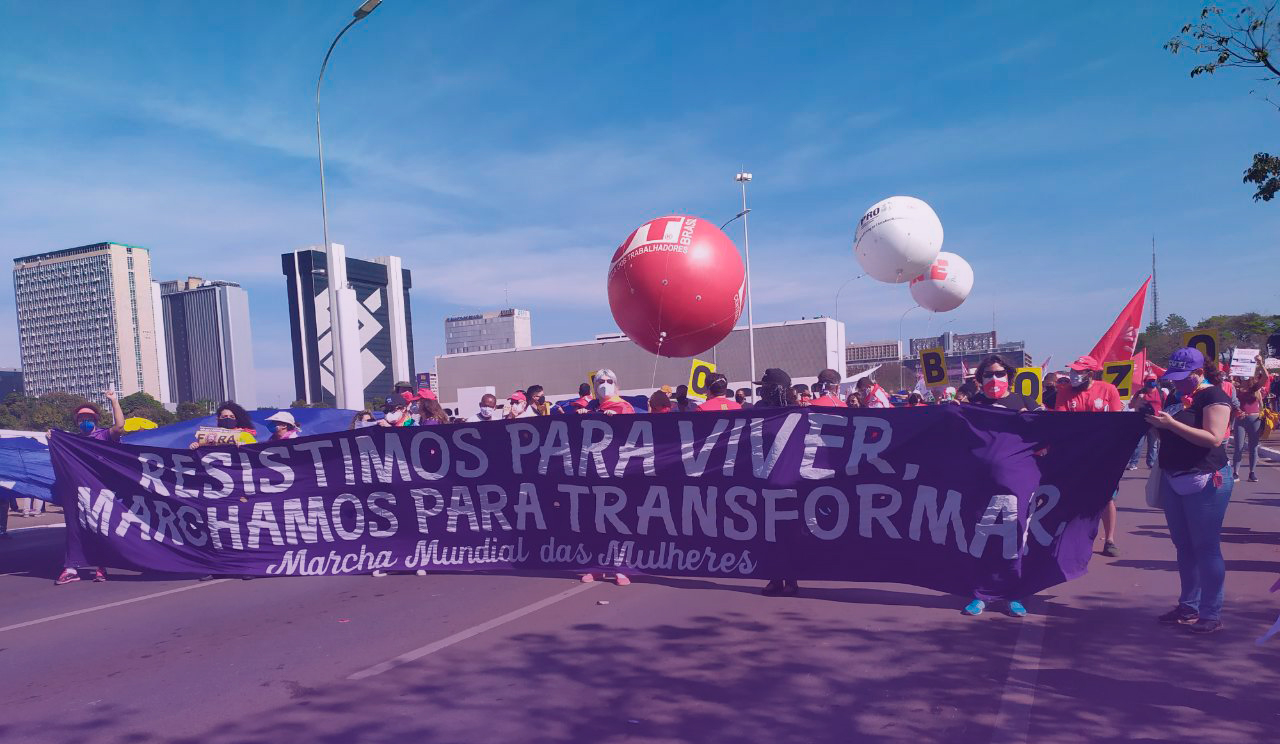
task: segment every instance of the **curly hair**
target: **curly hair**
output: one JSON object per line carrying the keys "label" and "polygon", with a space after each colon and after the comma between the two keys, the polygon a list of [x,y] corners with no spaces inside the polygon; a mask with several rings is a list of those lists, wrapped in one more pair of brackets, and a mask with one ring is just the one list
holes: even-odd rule
{"label": "curly hair", "polygon": [[233,401],[227,400],[219,404],[215,410],[215,414],[223,410],[228,410],[232,412],[236,420],[236,428],[251,429],[256,428],[249,415],[243,407]]}

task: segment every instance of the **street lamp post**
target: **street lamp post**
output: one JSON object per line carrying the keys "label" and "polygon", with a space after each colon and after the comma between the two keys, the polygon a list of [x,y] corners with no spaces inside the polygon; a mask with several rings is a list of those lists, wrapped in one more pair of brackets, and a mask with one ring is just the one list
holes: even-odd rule
{"label": "street lamp post", "polygon": [[746,184],[752,180],[752,174],[747,172],[738,172],[734,179],[741,184],[742,194],[742,210],[740,214],[743,220],[744,238],[745,273],[746,297],[748,320],[748,330],[751,386],[754,398],[754,391],[757,380],[756,369],[756,361],[754,341],[754,328],[752,306],[752,295],[750,271],[748,217],[750,210],[747,205]]}
{"label": "street lamp post", "polygon": [[[380,4],[382,0],[367,0],[354,11],[352,20],[338,33],[324,56],[317,82],[315,98],[316,114],[316,125],[322,206],[322,224],[324,244],[328,268],[326,293],[328,298],[330,319],[331,360],[334,376],[334,387],[336,408],[363,408],[362,392],[356,394],[358,400],[350,401],[347,374],[355,374],[357,370],[347,370],[343,362],[342,352],[346,345],[356,340],[345,338],[340,329],[342,324],[339,293],[334,277],[345,277],[345,265],[335,272],[333,247],[329,239],[327,219],[327,197],[323,153],[323,145],[320,114],[320,94],[325,71],[331,55],[338,42],[352,26],[367,16]],[[340,252],[339,260],[345,261],[345,252]]]}
{"label": "street lamp post", "polygon": [[924,309],[920,306],[916,305],[907,309],[900,317],[899,331],[898,338],[901,345],[899,351],[899,389],[902,389],[904,384],[903,370],[905,359],[905,352],[906,342],[903,336],[903,323],[907,314],[912,311],[918,309]]}

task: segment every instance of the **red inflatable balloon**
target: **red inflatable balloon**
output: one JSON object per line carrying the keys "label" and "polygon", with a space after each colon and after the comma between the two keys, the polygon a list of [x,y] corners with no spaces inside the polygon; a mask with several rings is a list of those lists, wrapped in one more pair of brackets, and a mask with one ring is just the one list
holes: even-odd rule
{"label": "red inflatable balloon", "polygon": [[649,221],[632,232],[614,254],[608,274],[608,292],[611,311],[620,329],[640,347],[666,357],[689,357],[710,349],[729,334],[742,312],[745,269],[734,243],[713,224],[692,216],[665,216]]}

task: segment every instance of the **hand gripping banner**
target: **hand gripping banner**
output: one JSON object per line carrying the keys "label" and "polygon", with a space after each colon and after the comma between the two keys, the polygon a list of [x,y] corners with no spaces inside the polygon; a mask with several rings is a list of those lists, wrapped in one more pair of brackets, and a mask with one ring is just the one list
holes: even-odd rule
{"label": "hand gripping banner", "polygon": [[441,571],[553,569],[713,577],[899,582],[988,600],[1022,597],[1085,573],[1098,521],[1146,424],[1138,414],[1019,413],[964,404],[867,412],[792,408],[720,413],[552,417],[416,428],[370,428],[271,443],[178,450],[108,443],[56,432],[51,439],[56,491],[66,506],[68,565],[102,565],[150,571],[275,576],[367,573],[376,569]]}

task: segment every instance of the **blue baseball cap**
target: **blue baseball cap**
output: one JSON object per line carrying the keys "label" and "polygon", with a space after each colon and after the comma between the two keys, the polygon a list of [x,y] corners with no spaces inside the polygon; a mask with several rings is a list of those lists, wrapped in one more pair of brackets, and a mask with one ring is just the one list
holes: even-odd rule
{"label": "blue baseball cap", "polygon": [[1188,347],[1176,350],[1171,355],[1168,368],[1161,379],[1175,381],[1184,379],[1198,369],[1202,369],[1205,365],[1205,360],[1202,352],[1195,348]]}

